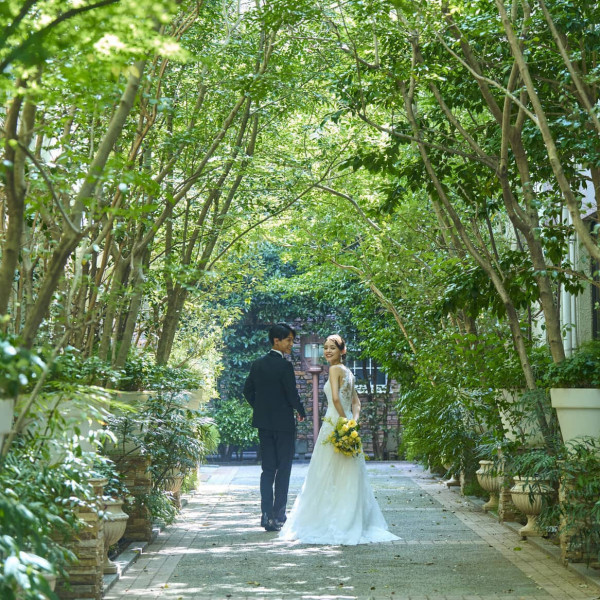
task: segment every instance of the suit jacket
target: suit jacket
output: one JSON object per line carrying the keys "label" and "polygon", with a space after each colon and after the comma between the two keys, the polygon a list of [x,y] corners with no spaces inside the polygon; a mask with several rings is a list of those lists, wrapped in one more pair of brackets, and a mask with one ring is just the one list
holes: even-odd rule
{"label": "suit jacket", "polygon": [[244,396],[253,408],[253,418],[252,423],[254,427],[277,431],[295,431],[294,408],[302,417],[306,417],[303,405],[297,390],[293,365],[276,352],[271,351],[266,355],[253,362],[244,387]]}

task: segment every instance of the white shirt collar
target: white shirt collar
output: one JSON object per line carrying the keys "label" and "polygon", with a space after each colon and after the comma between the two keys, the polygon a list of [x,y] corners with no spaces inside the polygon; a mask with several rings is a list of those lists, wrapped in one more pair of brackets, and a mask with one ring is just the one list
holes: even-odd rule
{"label": "white shirt collar", "polygon": [[273,348],[270,350],[277,353],[283,358],[283,353],[280,351]]}

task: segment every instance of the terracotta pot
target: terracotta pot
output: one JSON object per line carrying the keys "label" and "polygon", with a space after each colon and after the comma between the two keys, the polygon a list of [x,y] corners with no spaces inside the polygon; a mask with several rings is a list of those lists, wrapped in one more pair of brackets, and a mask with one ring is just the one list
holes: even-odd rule
{"label": "terracotta pot", "polygon": [[514,484],[510,491],[512,500],[517,509],[527,516],[527,524],[518,531],[523,538],[541,535],[536,526],[537,517],[541,513],[543,496],[551,494],[552,489],[547,480],[540,480],[529,477],[530,478],[514,476]]}
{"label": "terracotta pot", "polygon": [[118,566],[108,558],[109,547],[118,542],[124,534],[129,516],[122,510],[123,500],[115,499],[111,499],[105,503],[104,542],[104,564],[103,571],[105,574],[118,573]]}
{"label": "terracotta pot", "polygon": [[499,501],[499,494],[501,483],[501,477],[498,475],[493,475],[492,473],[494,466],[493,461],[485,460],[479,460],[480,468],[476,473],[479,484],[485,490],[490,493],[490,498],[483,506],[483,510],[486,511],[497,508]]}

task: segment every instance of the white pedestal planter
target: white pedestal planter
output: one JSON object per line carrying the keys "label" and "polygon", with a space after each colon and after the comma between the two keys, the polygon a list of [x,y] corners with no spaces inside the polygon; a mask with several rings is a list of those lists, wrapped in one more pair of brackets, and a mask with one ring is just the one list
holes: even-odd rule
{"label": "white pedestal planter", "polygon": [[[526,447],[536,447],[544,445],[544,439],[537,421],[534,417],[529,417],[527,420],[516,423],[510,408],[499,408],[499,413],[504,429],[506,440],[515,441],[518,439],[523,440]],[[499,391],[504,404],[509,407],[517,402],[522,392],[511,391],[504,389]]]}
{"label": "white pedestal planter", "polygon": [[[451,473],[449,479],[445,481],[445,485],[448,487],[453,487],[460,486],[460,480],[456,478],[454,473]],[[442,466],[449,472],[452,466],[451,464],[447,463],[446,463]]]}
{"label": "white pedestal planter", "polygon": [[186,392],[187,402],[187,408],[191,410],[198,410],[203,402],[204,396],[204,390],[200,389],[190,390]]}
{"label": "white pedestal planter", "polygon": [[44,576],[48,582],[51,590],[55,591],[57,580],[57,576],[52,574],[46,574]]}
{"label": "white pedestal planter", "polygon": [[576,388],[554,388],[550,390],[551,395],[552,407],[556,409],[563,440],[567,444],[572,441],[583,436],[600,437],[600,389]]}
{"label": "white pedestal planter", "polygon": [[547,481],[523,477],[514,477],[514,485],[510,490],[513,503],[517,509],[527,516],[527,524],[518,531],[523,538],[534,536],[539,536],[540,534],[536,527],[536,520],[542,509],[542,500],[544,496],[551,493],[552,489]]}
{"label": "white pedestal planter", "polygon": [[104,542],[104,564],[103,571],[105,574],[118,573],[118,566],[108,558],[109,547],[118,542],[124,534],[129,516],[122,510],[123,500],[112,499],[105,503]]}
{"label": "white pedestal planter", "polygon": [[308,451],[308,441],[305,437],[301,439],[296,439],[295,442],[295,451],[301,458],[305,458],[305,456]]}
{"label": "white pedestal planter", "polygon": [[12,429],[14,413],[14,399],[0,398],[0,451],[2,448],[4,443],[4,439],[11,430]]}
{"label": "white pedestal planter", "polygon": [[494,465],[493,461],[485,460],[479,460],[480,468],[476,473],[479,484],[485,490],[490,493],[490,498],[482,507],[484,511],[487,511],[498,507],[501,478],[497,475],[493,475],[492,472]]}

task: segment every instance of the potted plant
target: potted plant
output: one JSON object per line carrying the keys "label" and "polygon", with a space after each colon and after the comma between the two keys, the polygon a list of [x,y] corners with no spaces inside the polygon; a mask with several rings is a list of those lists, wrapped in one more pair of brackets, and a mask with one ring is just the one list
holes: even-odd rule
{"label": "potted plant", "polygon": [[552,407],[556,410],[564,443],[568,444],[579,438],[586,437],[598,437],[600,433],[600,341],[591,341],[583,345],[570,357],[561,362],[550,367],[545,381],[550,390]]}
{"label": "potted plant", "polygon": [[499,473],[497,473],[494,465],[494,461],[490,460],[479,460],[480,467],[476,472],[477,479],[480,486],[490,494],[490,498],[482,507],[484,511],[486,511],[498,508],[500,488],[501,486],[501,477]]}
{"label": "potted plant", "polygon": [[118,566],[108,558],[110,547],[117,543],[124,535],[129,515],[122,508],[126,501],[131,502],[132,499],[127,488],[120,478],[112,461],[108,458],[98,456],[99,463],[95,470],[98,475],[103,477],[108,481],[105,485],[102,500],[104,523],[104,561],[103,570],[104,574],[118,573]]}
{"label": "potted plant", "polygon": [[519,529],[519,534],[524,538],[541,535],[536,523],[536,521],[542,510],[544,497],[551,495],[553,490],[548,480],[540,479],[536,477],[520,476],[514,476],[514,485],[510,490],[512,502],[519,511],[526,515],[527,519],[527,524]]}
{"label": "potted plant", "polygon": [[5,454],[3,448],[5,436],[12,430],[16,398],[31,385],[34,380],[38,378],[46,366],[38,355],[26,349],[19,347],[14,340],[7,338],[0,338],[0,453]]}
{"label": "potted plant", "polygon": [[543,447],[545,442],[536,412],[542,407],[547,422],[549,422],[548,414],[551,409],[546,390],[517,390],[501,389],[498,398],[498,408],[504,431],[504,437],[518,446],[524,448]]}

